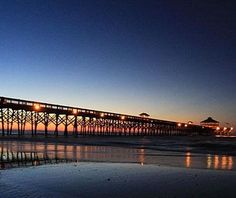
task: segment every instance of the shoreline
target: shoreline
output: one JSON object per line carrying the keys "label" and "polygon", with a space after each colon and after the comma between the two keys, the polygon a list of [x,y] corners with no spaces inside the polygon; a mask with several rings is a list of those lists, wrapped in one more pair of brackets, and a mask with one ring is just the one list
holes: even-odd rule
{"label": "shoreline", "polygon": [[[187,197],[228,197],[234,197],[236,192],[234,185],[236,181],[236,176],[235,157],[222,155],[196,154],[192,152],[185,152],[177,149],[182,143],[182,150],[187,149],[186,144],[203,143],[208,141],[216,144],[218,140],[209,138],[207,139],[187,137],[140,137],[136,138],[130,137],[88,137],[70,138],[60,137],[56,138],[32,137],[8,137],[0,138],[0,147],[4,155],[10,152],[13,160],[14,161],[3,169],[0,168],[0,181],[1,195],[4,197],[14,197],[18,194],[24,197],[116,197]],[[172,144],[174,146],[173,150],[178,150],[179,153],[165,152]],[[22,152],[29,158],[22,158],[22,155],[16,155],[18,151]],[[32,160],[28,160],[32,153],[37,154]],[[16,156],[20,156],[19,161],[16,161]],[[159,150],[163,147],[163,152]],[[142,149],[146,147],[149,149]]]}
{"label": "shoreline", "polygon": [[59,137],[51,136],[46,137],[44,136],[36,136],[26,135],[22,136],[14,135],[9,136],[1,136],[0,141],[10,141],[31,142],[54,143],[58,144],[77,145],[100,146],[108,146],[128,148],[141,149],[147,149],[159,151],[183,152],[187,152],[205,154],[215,154],[236,156],[236,138],[217,137],[207,136],[154,136],[130,137],[126,136],[122,137],[118,136],[87,136],[71,137],[57,136]]}

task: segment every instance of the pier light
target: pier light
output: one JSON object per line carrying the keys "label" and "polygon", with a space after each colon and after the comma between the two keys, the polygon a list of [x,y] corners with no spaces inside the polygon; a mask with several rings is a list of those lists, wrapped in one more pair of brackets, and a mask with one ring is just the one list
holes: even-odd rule
{"label": "pier light", "polygon": [[104,113],[100,113],[100,117],[104,117]]}
{"label": "pier light", "polygon": [[77,114],[78,112],[78,110],[77,109],[73,109],[73,114]]}
{"label": "pier light", "polygon": [[223,131],[226,131],[227,129],[227,127],[225,127],[224,126]]}
{"label": "pier light", "polygon": [[216,130],[219,131],[220,129],[220,127],[217,127]]}
{"label": "pier light", "polygon": [[234,128],[232,127],[231,126],[230,131],[233,131]]}
{"label": "pier light", "polygon": [[35,110],[39,110],[40,109],[40,105],[38,104],[34,104],[34,108]]}
{"label": "pier light", "polygon": [[186,124],[183,126],[187,127],[189,125]]}
{"label": "pier light", "polygon": [[121,119],[124,120],[125,118],[125,116],[121,116]]}
{"label": "pier light", "polygon": [[179,126],[177,127],[181,127],[182,124],[180,123],[176,124]]}

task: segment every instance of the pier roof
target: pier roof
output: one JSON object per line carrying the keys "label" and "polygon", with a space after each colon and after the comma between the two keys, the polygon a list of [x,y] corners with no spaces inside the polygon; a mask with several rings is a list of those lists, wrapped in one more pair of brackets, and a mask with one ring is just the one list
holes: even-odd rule
{"label": "pier roof", "polygon": [[219,123],[219,122],[215,120],[211,117],[209,117],[205,120],[201,121],[201,123]]}
{"label": "pier roof", "polygon": [[138,115],[142,116],[149,117],[150,115],[146,113],[141,113]]}

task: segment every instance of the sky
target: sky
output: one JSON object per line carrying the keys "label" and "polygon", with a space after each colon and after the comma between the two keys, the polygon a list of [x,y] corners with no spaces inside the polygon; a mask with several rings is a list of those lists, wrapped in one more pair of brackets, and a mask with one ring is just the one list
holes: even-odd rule
{"label": "sky", "polygon": [[236,72],[236,13],[234,8],[233,1],[169,0],[106,0],[86,0],[82,1],[64,0],[10,0],[0,2],[0,95],[3,96],[61,104],[114,112],[137,115],[143,111],[155,118],[169,120],[186,122],[190,120],[197,123],[210,116],[220,121],[223,126],[227,122],[236,127],[236,90],[235,86]]}

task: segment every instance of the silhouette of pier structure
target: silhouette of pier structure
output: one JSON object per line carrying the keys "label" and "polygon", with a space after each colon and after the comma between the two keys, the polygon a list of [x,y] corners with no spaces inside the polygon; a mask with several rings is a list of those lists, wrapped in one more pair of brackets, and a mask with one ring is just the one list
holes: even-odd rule
{"label": "silhouette of pier structure", "polygon": [[77,162],[77,160],[67,159],[66,158],[64,159],[57,158],[55,157],[53,158],[47,155],[47,153],[28,152],[22,151],[12,152],[14,151],[10,151],[6,150],[8,151],[1,151],[0,154],[0,170],[2,169],[18,167],[31,166],[35,166],[49,164],[63,163],[72,162]]}
{"label": "silhouette of pier structure", "polygon": [[74,145],[59,144],[55,143],[23,142],[13,141],[15,142],[7,141],[2,141],[0,145],[0,170],[5,169],[19,167],[23,167],[36,166],[48,164],[66,163],[77,162],[114,162],[118,163],[122,162],[129,163],[137,163],[139,164],[144,162],[144,149],[120,148],[116,147],[100,146]]}
{"label": "silhouette of pier structure", "polygon": [[41,102],[24,100],[4,97],[0,97],[0,125],[2,136],[11,135],[16,131],[19,136],[23,135],[27,132],[29,132],[34,136],[43,132],[45,136],[52,135],[58,136],[62,134],[65,136],[72,135],[77,137],[79,135],[106,135],[113,136],[111,135],[128,136],[145,136],[168,135],[206,135],[212,133],[212,129],[198,125],[168,121],[138,116],[128,115],[82,108],[45,103]]}

